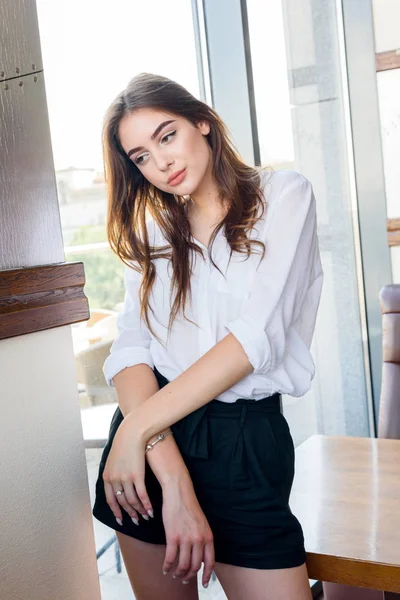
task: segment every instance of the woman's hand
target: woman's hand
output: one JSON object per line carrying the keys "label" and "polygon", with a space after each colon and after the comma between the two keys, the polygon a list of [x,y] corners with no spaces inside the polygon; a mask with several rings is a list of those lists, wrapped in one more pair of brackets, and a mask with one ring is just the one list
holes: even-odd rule
{"label": "woman's hand", "polygon": [[[104,488],[107,501],[118,523],[122,526],[122,512],[120,506],[122,506],[130,516],[135,524],[138,525],[138,512],[147,520],[154,516],[151,503],[147,493],[144,480],[145,476],[145,444],[139,432],[134,426],[134,422],[126,417],[120,425],[115,435],[106,463],[103,474]],[[123,492],[117,495],[118,491]]]}
{"label": "woman's hand", "polygon": [[[172,576],[182,578],[183,582],[197,576],[203,561],[204,565],[202,580],[204,588],[208,585],[215,563],[213,535],[207,520],[198,502],[192,483],[190,479],[181,480],[163,486],[163,502],[162,513],[167,545],[163,571],[165,575],[172,570]],[[173,568],[174,561],[178,561],[177,567]]]}

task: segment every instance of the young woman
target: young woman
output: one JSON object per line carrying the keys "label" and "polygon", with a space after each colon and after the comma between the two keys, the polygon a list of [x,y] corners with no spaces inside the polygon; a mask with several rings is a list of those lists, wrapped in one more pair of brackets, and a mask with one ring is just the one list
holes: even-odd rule
{"label": "young woman", "polygon": [[192,600],[198,598],[197,574],[204,562],[202,583],[206,587],[214,569],[229,600],[309,600],[311,596],[306,566],[303,531],[288,503],[294,475],[294,447],[289,427],[281,411],[281,393],[299,397],[309,390],[315,371],[310,349],[323,279],[318,243],[315,199],[309,181],[294,171],[267,172],[243,164],[228,137],[226,128],[216,112],[172,80],[149,74],[137,75],[111,105],[104,121],[103,142],[108,198],[108,238],[115,253],[125,262],[125,303],[118,318],[119,334],[104,365],[105,380],[115,388],[118,403],[99,469],[93,513],[96,518],[115,529],[136,600]]}

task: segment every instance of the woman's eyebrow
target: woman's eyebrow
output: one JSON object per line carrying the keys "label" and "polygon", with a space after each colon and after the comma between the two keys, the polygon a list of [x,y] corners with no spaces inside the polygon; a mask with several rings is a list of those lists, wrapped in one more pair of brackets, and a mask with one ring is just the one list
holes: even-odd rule
{"label": "woman's eyebrow", "polygon": [[[151,136],[151,139],[154,140],[163,128],[170,124],[171,123],[175,122],[175,120],[169,120],[163,122],[159,125]],[[140,150],[144,149],[143,146],[139,146],[130,150],[127,154],[128,158],[134,153]]]}

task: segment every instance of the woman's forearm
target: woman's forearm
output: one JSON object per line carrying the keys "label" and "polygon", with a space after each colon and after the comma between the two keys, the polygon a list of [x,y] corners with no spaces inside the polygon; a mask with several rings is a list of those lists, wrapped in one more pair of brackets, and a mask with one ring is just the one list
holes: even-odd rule
{"label": "woman's forearm", "polygon": [[114,376],[113,381],[115,388],[116,396],[119,407],[125,418],[133,409],[138,407],[143,401],[149,398],[159,390],[159,386],[153,370],[146,364],[138,364],[124,369]]}
{"label": "woman's forearm", "polygon": [[242,346],[234,335],[230,333],[187,369],[176,378],[154,394],[144,403],[132,411],[128,417],[144,442],[156,434],[207,403],[252,372],[253,368]]}
{"label": "woman's forearm", "polygon": [[[113,378],[118,404],[124,417],[145,402],[159,390],[159,386],[153,370],[146,364],[139,364],[122,370]],[[147,461],[162,487],[174,482],[191,481],[188,471],[173,436],[169,435],[161,442],[155,444],[152,450],[146,453]],[[155,435],[146,441],[153,441]]]}

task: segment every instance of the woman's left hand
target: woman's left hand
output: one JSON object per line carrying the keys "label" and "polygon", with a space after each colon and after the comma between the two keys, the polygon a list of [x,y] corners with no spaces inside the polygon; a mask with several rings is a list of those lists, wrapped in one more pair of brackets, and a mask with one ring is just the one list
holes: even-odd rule
{"label": "woman's left hand", "polygon": [[[134,521],[138,519],[138,512],[148,521],[148,516],[153,517],[152,506],[145,485],[145,442],[132,421],[127,416],[120,425],[115,435],[106,463],[103,474],[104,488],[107,501],[118,523],[122,526],[122,512],[120,507],[122,506]],[[117,495],[118,491],[123,492]]]}

